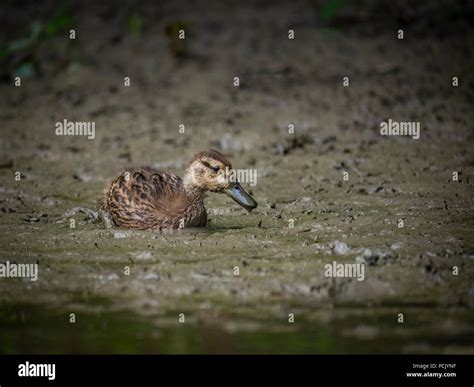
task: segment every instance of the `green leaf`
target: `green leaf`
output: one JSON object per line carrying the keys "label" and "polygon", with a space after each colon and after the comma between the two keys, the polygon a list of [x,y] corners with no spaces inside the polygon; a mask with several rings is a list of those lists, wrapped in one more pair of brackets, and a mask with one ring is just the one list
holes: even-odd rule
{"label": "green leaf", "polygon": [[36,42],[40,35],[43,29],[42,23],[38,21],[36,21],[32,23],[31,28],[30,39],[32,42]]}
{"label": "green leaf", "polygon": [[320,12],[320,17],[321,21],[326,22],[327,22],[331,19],[332,19],[339,9],[343,6],[344,2],[344,0],[329,0],[321,7]]}
{"label": "green leaf", "polygon": [[17,76],[24,79],[27,78],[33,78],[36,74],[36,70],[32,62],[26,62],[21,65],[15,70],[15,76]]}
{"label": "green leaf", "polygon": [[0,60],[3,60],[8,57],[9,52],[8,47],[8,45],[4,45],[0,46]]}
{"label": "green leaf", "polygon": [[141,35],[143,25],[143,21],[141,17],[137,14],[134,14],[128,18],[127,27],[129,33],[137,36]]}
{"label": "green leaf", "polygon": [[42,30],[42,26],[40,22],[33,22],[31,26],[31,30],[29,38],[23,38],[14,40],[9,43],[8,44],[6,49],[8,54],[18,51],[22,51],[30,48],[36,43],[39,36]]}
{"label": "green leaf", "polygon": [[62,30],[73,25],[73,17],[70,13],[68,4],[63,4],[58,10],[51,20],[47,23],[45,29],[47,36],[52,36],[56,34]]}
{"label": "green leaf", "polygon": [[10,42],[8,45],[7,49],[9,53],[13,53],[12,52],[25,50],[31,46],[31,40],[28,38],[21,38],[23,39],[18,39]]}

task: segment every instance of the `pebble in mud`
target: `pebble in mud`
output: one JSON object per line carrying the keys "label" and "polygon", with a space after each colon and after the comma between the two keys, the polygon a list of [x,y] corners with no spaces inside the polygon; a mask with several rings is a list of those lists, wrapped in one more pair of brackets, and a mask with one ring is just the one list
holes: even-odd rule
{"label": "pebble in mud", "polygon": [[342,242],[336,240],[336,241],[330,243],[329,246],[336,254],[340,255],[344,255],[350,252],[350,248],[346,243]]}
{"label": "pebble in mud", "polygon": [[393,253],[392,253],[388,251],[384,252],[379,250],[373,250],[366,248],[365,250],[364,248],[362,255],[356,257],[355,260],[358,263],[366,263],[371,266],[375,265],[379,262],[382,261],[386,261],[390,259],[394,258]]}
{"label": "pebble in mud", "polygon": [[127,238],[131,236],[131,232],[127,232],[119,231],[118,232],[114,232],[113,237],[117,239],[122,239]]}
{"label": "pebble in mud", "polygon": [[148,260],[153,259],[153,254],[149,251],[139,251],[141,252],[136,252],[131,254],[133,257],[139,260]]}
{"label": "pebble in mud", "polygon": [[401,242],[398,242],[394,243],[389,247],[393,250],[397,250],[403,247],[403,243]]}
{"label": "pebble in mud", "polygon": [[159,280],[160,278],[159,274],[154,272],[150,272],[152,273],[147,273],[144,277],[145,280]]}
{"label": "pebble in mud", "polygon": [[314,244],[314,246],[317,252],[325,252],[330,254],[335,253],[339,255],[344,255],[348,254],[351,250],[351,249],[346,243],[339,241],[334,241],[327,243],[329,244],[324,244],[318,243]]}

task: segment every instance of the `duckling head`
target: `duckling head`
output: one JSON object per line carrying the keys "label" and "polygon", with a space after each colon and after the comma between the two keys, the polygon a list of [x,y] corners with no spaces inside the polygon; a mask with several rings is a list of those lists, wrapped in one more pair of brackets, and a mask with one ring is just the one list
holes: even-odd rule
{"label": "duckling head", "polygon": [[215,150],[208,150],[196,153],[190,162],[183,179],[184,187],[187,192],[192,193],[203,194],[207,191],[226,194],[243,207],[249,211],[257,207],[257,203],[241,185],[238,181],[234,181],[230,178],[232,166],[229,160],[222,154]]}

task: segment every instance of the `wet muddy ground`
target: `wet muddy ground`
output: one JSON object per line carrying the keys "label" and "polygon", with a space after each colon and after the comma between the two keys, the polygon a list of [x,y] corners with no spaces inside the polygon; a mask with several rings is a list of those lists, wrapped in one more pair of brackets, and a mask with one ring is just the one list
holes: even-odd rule
{"label": "wet muddy ground", "polygon": [[[472,24],[455,13],[443,29],[437,21],[444,11],[436,1],[416,9],[367,6],[365,11],[346,6],[330,24],[318,22],[318,4],[258,2],[251,7],[239,4],[188,7],[182,4],[155,6],[148,2],[133,8],[88,4],[74,8],[77,38],[70,42],[66,33],[49,38],[37,49],[38,74],[15,88],[11,79],[0,84],[1,151],[0,168],[0,262],[39,263],[39,281],[0,278],[0,353],[474,353],[474,253],[473,176],[474,168]],[[250,214],[223,195],[209,194],[206,200],[210,220],[207,228],[179,230],[171,233],[106,229],[95,218],[96,205],[107,180],[127,165],[150,165],[182,175],[187,160],[198,150],[215,148],[228,155],[236,168],[256,168],[259,182],[250,189],[260,206]],[[380,136],[379,124],[386,120],[420,121],[420,138]],[[95,121],[95,139],[54,135],[56,121]],[[325,277],[325,264],[332,263],[365,263],[365,280]],[[16,34],[19,26],[48,12],[31,4],[16,20],[4,20],[3,38]],[[164,31],[168,25],[186,25],[186,45],[181,47]],[[138,30],[127,29],[129,15],[139,15],[142,27]],[[396,39],[400,23],[406,38]],[[289,28],[295,29],[295,40],[288,40]],[[452,87],[452,77],[459,77],[459,87]],[[240,88],[232,85],[235,77],[240,77]],[[349,87],[342,86],[345,75],[350,79]],[[124,87],[123,78],[130,77],[130,87]]]}

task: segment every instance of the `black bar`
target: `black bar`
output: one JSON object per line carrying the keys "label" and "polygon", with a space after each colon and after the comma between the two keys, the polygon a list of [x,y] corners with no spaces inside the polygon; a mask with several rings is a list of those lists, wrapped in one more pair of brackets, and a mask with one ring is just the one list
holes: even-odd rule
{"label": "black bar", "polygon": [[[231,383],[253,384],[258,381],[267,384],[271,381],[285,382],[292,385],[306,381],[303,385],[326,385],[339,383],[387,386],[397,386],[412,385],[472,386],[474,380],[473,365],[473,356],[465,355],[311,355],[272,355],[268,356],[254,355],[203,355],[17,355],[1,355],[0,360],[0,383],[2,387],[29,385],[43,386],[60,385],[71,386],[103,383],[107,385],[141,385],[145,383],[156,385],[169,385],[189,379],[194,382],[216,383],[223,386]],[[19,376],[19,368],[21,364],[27,365],[38,364],[54,364],[54,380],[49,380],[47,376]],[[419,373],[422,375],[408,377],[406,373]],[[45,372],[52,378],[53,374]]]}

